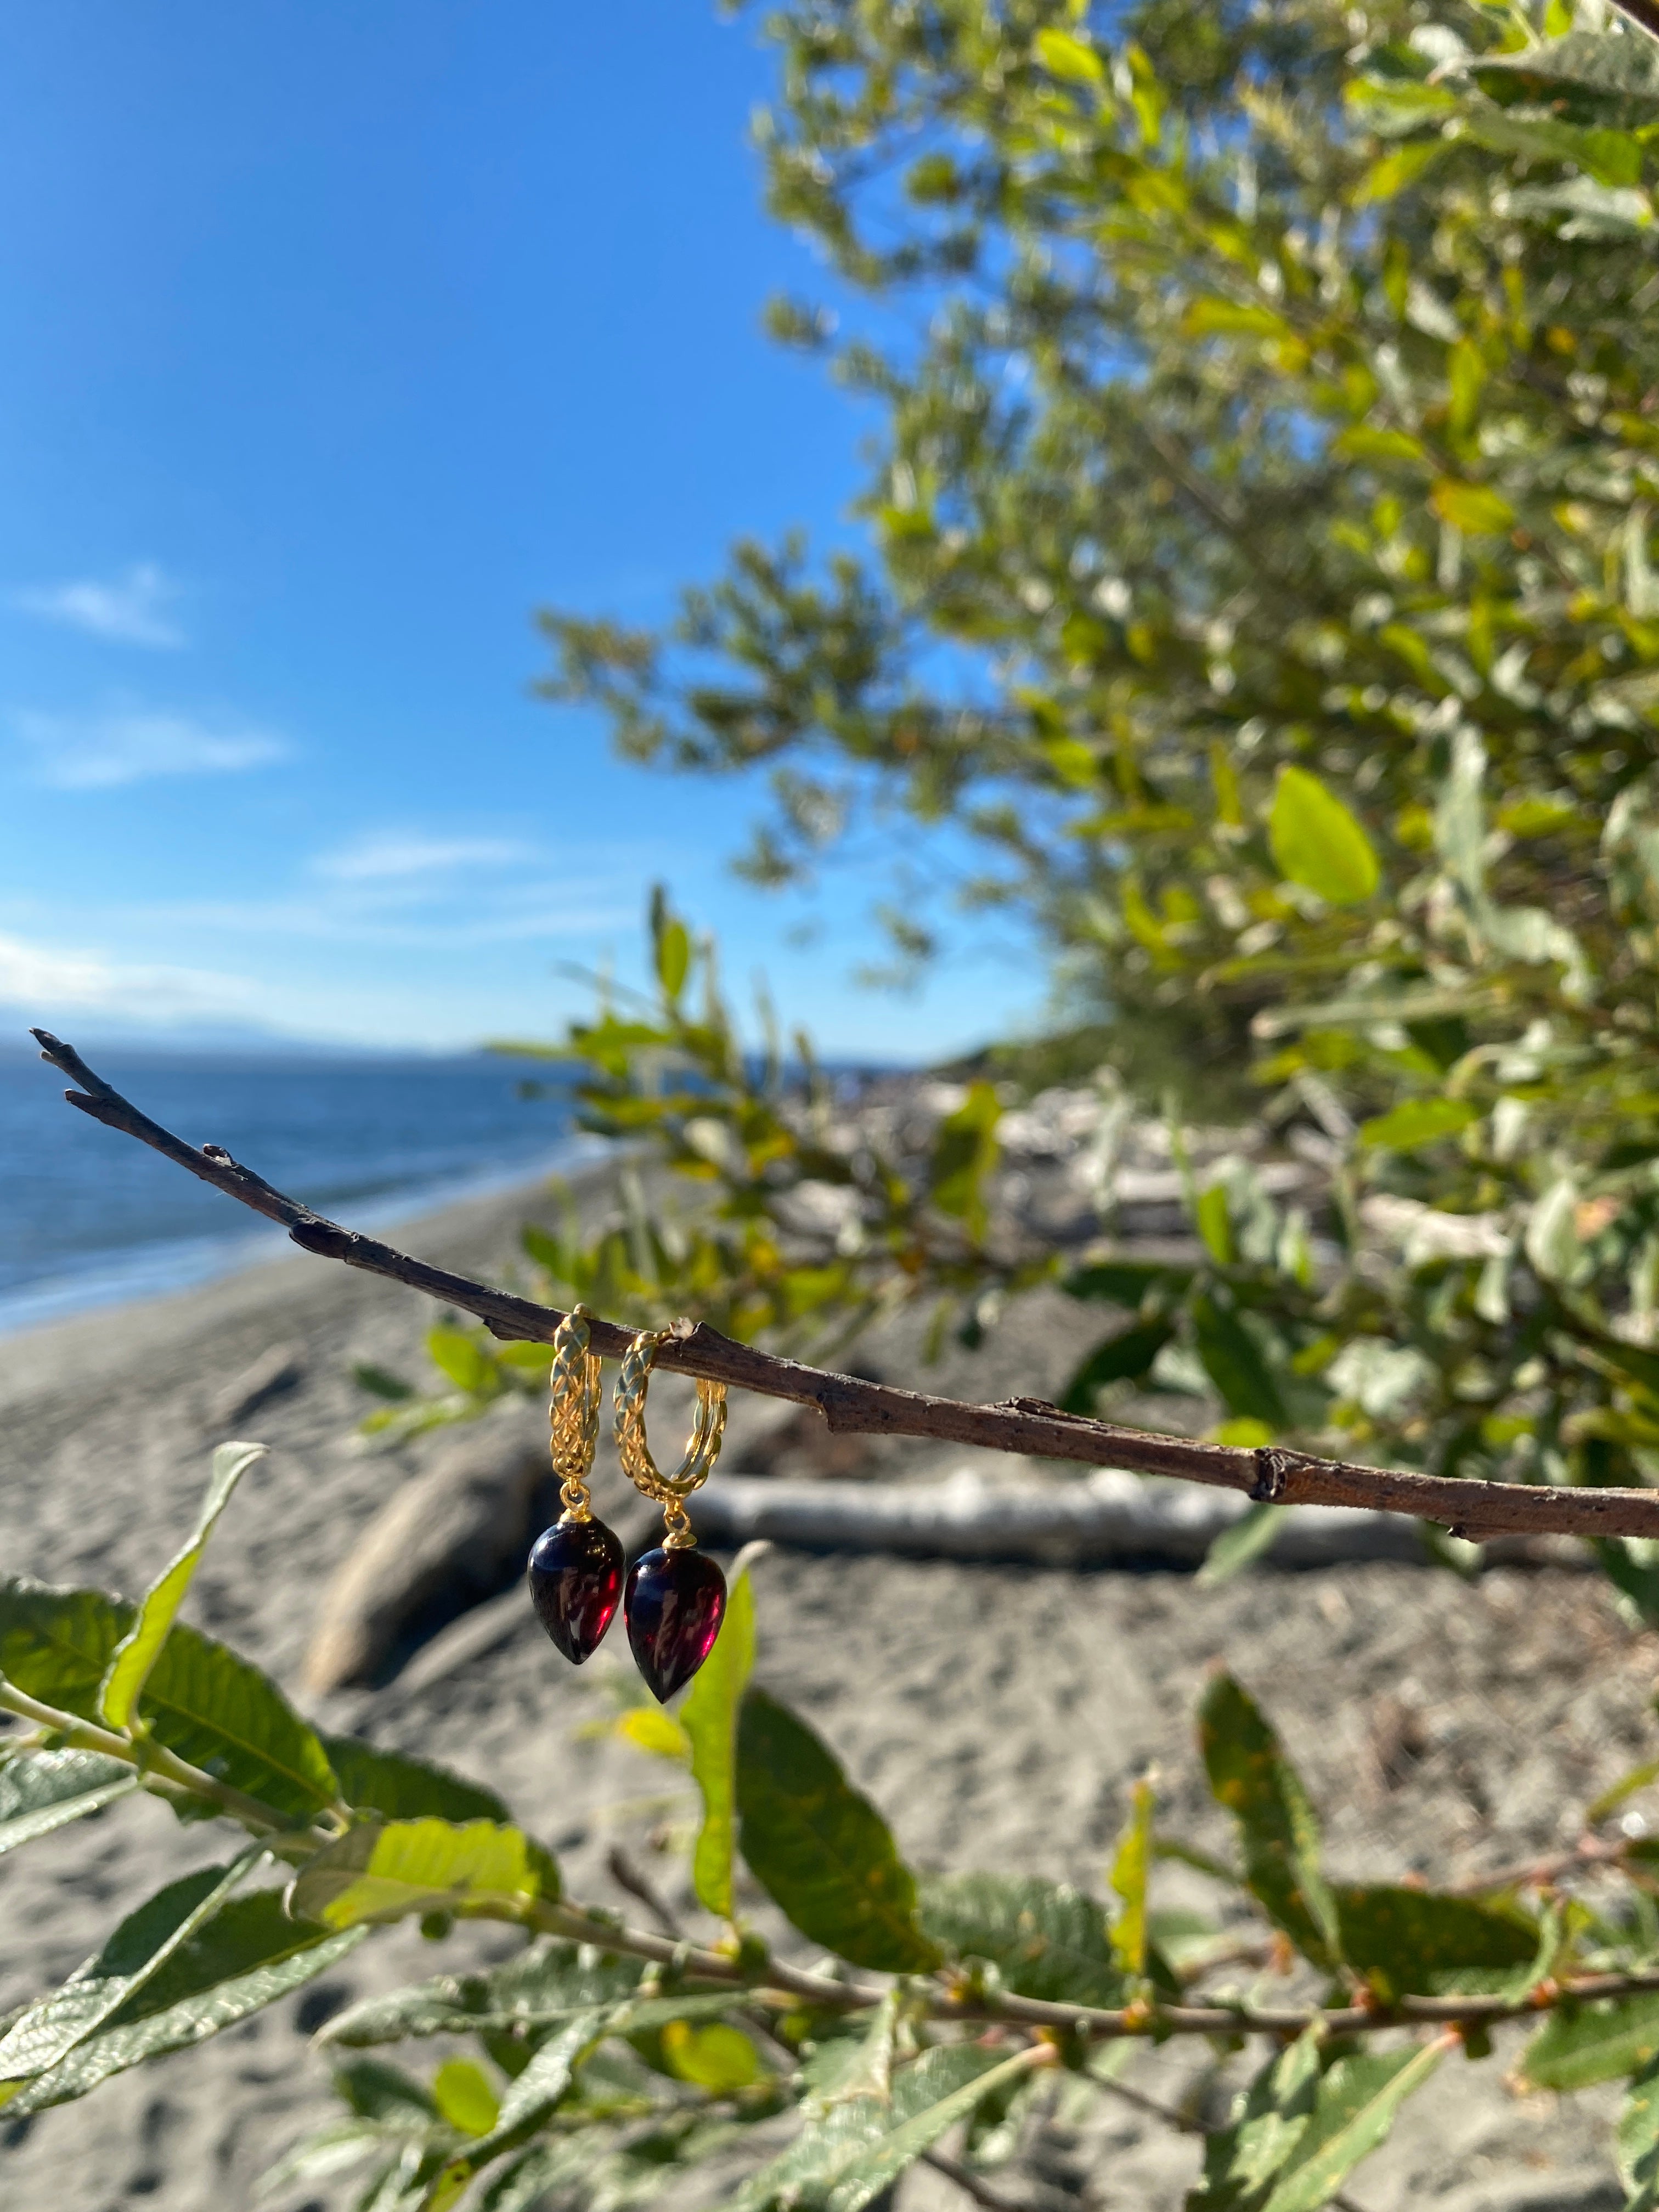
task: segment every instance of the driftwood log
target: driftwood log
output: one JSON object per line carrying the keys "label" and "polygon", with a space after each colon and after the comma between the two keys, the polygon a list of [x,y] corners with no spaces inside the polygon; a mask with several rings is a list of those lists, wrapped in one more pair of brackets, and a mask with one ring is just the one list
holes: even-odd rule
{"label": "driftwood log", "polygon": [[[690,1503],[694,1527],[701,1539],[726,1547],[760,1540],[812,1550],[890,1553],[909,1557],[1027,1563],[1054,1569],[1134,1564],[1191,1567],[1201,1564],[1212,1544],[1249,1509],[1242,1497],[1147,1481],[1133,1474],[1108,1470],[1071,1481],[1033,1475],[1006,1481],[964,1468],[942,1480],[877,1487],[869,1482],[714,1476]],[[1416,1522],[1396,1515],[1303,1505],[1285,1509],[1268,1556],[1279,1566],[1311,1567],[1355,1560],[1425,1561],[1424,1541]]]}
{"label": "driftwood log", "polygon": [[501,1592],[521,1576],[529,1545],[556,1510],[544,1419],[539,1408],[516,1408],[453,1433],[435,1453],[430,1465],[405,1480],[360,1535],[324,1592],[301,1676],[307,1690],[319,1694],[384,1683],[426,1641],[457,1618]]}

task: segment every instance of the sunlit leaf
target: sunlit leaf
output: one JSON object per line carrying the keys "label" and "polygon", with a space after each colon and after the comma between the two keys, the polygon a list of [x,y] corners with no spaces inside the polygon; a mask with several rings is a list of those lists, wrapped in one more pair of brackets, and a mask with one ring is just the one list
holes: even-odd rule
{"label": "sunlit leaf", "polygon": [[691,1770],[702,1801],[703,1818],[692,1858],[693,1886],[699,1902],[708,1911],[728,1919],[733,1915],[732,1864],[736,1838],[736,1749],[738,1709],[753,1667],[755,1652],[754,1599],[750,1575],[746,1570],[733,1575],[726,1608],[714,1646],[696,1675],[678,1717],[690,1745]]}
{"label": "sunlit leaf", "polygon": [[1468,533],[1475,534],[1500,532],[1509,529],[1516,519],[1509,502],[1488,486],[1470,483],[1443,477],[1436,480],[1429,493],[1430,505],[1440,520]]}
{"label": "sunlit leaf", "polygon": [[442,2117],[466,2136],[486,2137],[497,2124],[501,2107],[489,2077],[475,2062],[459,2057],[447,2060],[437,2069],[431,2084],[433,2100]]}
{"label": "sunlit leaf", "polygon": [[194,1529],[189,1540],[141,1601],[135,1622],[114,1652],[101,1692],[102,1717],[110,1727],[123,1730],[131,1723],[141,1692],[171,1628],[217,1520],[246,1469],[266,1455],[265,1445],[234,1442],[220,1444],[213,1453],[210,1480]]}
{"label": "sunlit leaf", "polygon": [[1462,1132],[1479,1118],[1477,1110],[1465,1101],[1437,1097],[1406,1101],[1362,1125],[1358,1140],[1369,1148],[1408,1151]]}
{"label": "sunlit leaf", "polygon": [[289,1908],[295,1916],[335,1929],[442,1909],[459,1913],[483,1911],[510,1915],[526,1902],[557,1892],[549,1888],[550,1862],[517,1829],[482,1820],[454,1824],[436,1817],[359,1825],[308,1859],[289,1890]]}
{"label": "sunlit leaf", "polygon": [[1143,1779],[1132,1785],[1130,1815],[1121,1835],[1112,1866],[1111,1883],[1123,1906],[1111,1931],[1113,1949],[1125,1972],[1136,1977],[1146,1972],[1148,1945],[1148,1889],[1152,1862],[1152,1825],[1155,1801],[1152,1782]]}
{"label": "sunlit leaf", "polygon": [[676,2076],[720,2097],[749,2087],[762,2078],[763,2069],[753,2040],[739,2029],[717,2021],[700,2027],[681,2019],[665,2023],[661,2032],[662,2048]]}
{"label": "sunlit leaf", "polygon": [[1038,30],[1032,46],[1037,60],[1051,75],[1092,87],[1103,86],[1105,76],[1104,63],[1093,47],[1073,34],[1052,25]]}
{"label": "sunlit leaf", "polygon": [[1286,878],[1338,907],[1369,900],[1377,887],[1381,876],[1376,855],[1363,828],[1349,809],[1315,775],[1297,767],[1285,767],[1280,774],[1268,822],[1269,838],[1275,861]]}

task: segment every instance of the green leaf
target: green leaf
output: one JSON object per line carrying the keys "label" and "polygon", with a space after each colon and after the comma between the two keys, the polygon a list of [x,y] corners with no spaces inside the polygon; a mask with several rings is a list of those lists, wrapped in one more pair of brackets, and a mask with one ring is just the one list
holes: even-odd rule
{"label": "green leaf", "polygon": [[718,2021],[699,2027],[682,2019],[666,2022],[661,2032],[662,2049],[676,2077],[707,2090],[713,2095],[724,2096],[750,2086],[761,2079],[764,2071],[753,2041],[739,2029]]}
{"label": "green leaf", "polygon": [[678,1000],[684,988],[690,969],[691,946],[690,934],[684,924],[677,919],[668,921],[659,934],[655,951],[658,978],[665,996],[671,1001]]}
{"label": "green leaf", "polygon": [[1060,1401],[1061,1410],[1088,1414],[1092,1413],[1097,1394],[1113,1381],[1141,1379],[1150,1370],[1158,1354],[1176,1334],[1176,1324],[1172,1317],[1139,1325],[1103,1342],[1078,1366]]}
{"label": "green leaf", "polygon": [[1376,855],[1363,828],[1349,809],[1309,771],[1289,765],[1281,770],[1268,821],[1269,840],[1273,859],[1285,877],[1335,905],[1358,904],[1370,898],[1376,889],[1380,873]]}
{"label": "green leaf", "polygon": [[263,1846],[246,1850],[228,1867],[206,1867],[168,1886],[123,1920],[97,1957],[58,1990],[29,2006],[0,2038],[0,2082],[29,2080],[57,2066],[155,1978],[179,1948],[214,1915],[264,1855]]}
{"label": "green leaf", "polygon": [[1004,2087],[1014,2086],[1030,2073],[1035,2057],[1029,2048],[996,2063],[993,2053],[975,2051],[976,2059],[992,2062],[965,2081],[905,2118],[842,2167],[824,2198],[825,2212],[860,2212],[952,2127],[969,2118],[979,2105]]}
{"label": "green leaf", "polygon": [[536,2051],[526,2067],[507,2087],[495,2129],[446,2163],[428,2195],[420,2200],[424,2212],[435,2212],[455,2201],[471,2179],[488,2164],[523,2142],[545,2123],[569,2090],[576,2069],[586,2053],[614,2024],[616,2015],[609,2010],[597,2009],[575,2016]]}
{"label": "green leaf", "polygon": [[1132,1785],[1130,1815],[1121,1834],[1111,1872],[1111,1886],[1124,1906],[1112,1930],[1112,1947],[1124,1972],[1139,1977],[1146,1972],[1148,1941],[1148,1887],[1152,1856],[1152,1822],[1156,1799],[1151,1781],[1144,1778]]}
{"label": "green leaf", "polygon": [[1659,1625],[1659,1565],[1643,1547],[1640,1554],[1622,1539],[1596,1539],[1591,1545],[1596,1558],[1611,1581],[1646,1622]]}
{"label": "green leaf", "polygon": [[1156,1262],[1109,1261],[1094,1263],[1074,1270],[1061,1279],[1060,1287],[1074,1298],[1109,1304],[1133,1310],[1154,1286],[1166,1287],[1174,1294],[1186,1289],[1194,1272],[1190,1267],[1170,1267]]}
{"label": "green leaf", "polygon": [[1231,1413],[1262,1421],[1274,1431],[1285,1430],[1291,1423],[1277,1383],[1255,1341],[1234,1310],[1206,1291],[1194,1298],[1191,1308],[1195,1346],[1201,1364]]}
{"label": "green leaf", "polygon": [[511,1824],[512,1814],[495,1793],[409,1753],[345,1736],[326,1736],[322,1740],[344,1803],[360,1811],[373,1811],[397,1820],[431,1814],[453,1823],[481,1819]]}
{"label": "green leaf", "polygon": [[194,1530],[188,1540],[141,1600],[135,1622],[116,1650],[100,1692],[102,1717],[110,1727],[124,1731],[131,1725],[140,1694],[166,1639],[216,1522],[246,1470],[267,1454],[261,1443],[231,1442],[217,1446],[212,1455],[210,1480]]}
{"label": "green leaf", "polygon": [[91,1722],[98,1719],[100,1691],[112,1654],[131,1625],[137,1609],[129,1602],[94,1589],[46,1585],[25,1576],[0,1582],[0,1674],[31,1697]]}
{"label": "green leaf", "polygon": [[1199,1195],[1193,1207],[1194,1225],[1211,1257],[1220,1266],[1231,1265],[1236,1258],[1226,1189],[1221,1183],[1213,1183]]}
{"label": "green leaf", "polygon": [[878,1812],[848,1784],[832,1753],[805,1723],[763,1692],[750,1688],[738,1710],[736,1783],[742,1854],[754,1875],[799,1932],[858,1966],[897,1972],[926,1971],[938,1963],[938,1951],[915,1925],[915,1884]]}
{"label": "green leaf", "polygon": [[[336,1800],[337,1786],[319,1739],[261,1671],[192,1627],[176,1622],[149,1677],[140,1704],[141,1716],[154,1738],[182,1758],[259,1799],[284,1817],[306,1820]],[[95,1590],[55,1588],[18,1577],[0,1585],[0,1673],[31,1695],[91,1721],[98,1718],[100,1694],[115,1649],[134,1624],[136,1607]]]}
{"label": "green leaf", "polygon": [[1320,1871],[1320,1838],[1317,1821],[1303,1784],[1271,1727],[1246,1692],[1229,1674],[1217,1674],[1200,1705],[1200,1742],[1213,1795],[1236,1818],[1243,1858],[1245,1883],[1267,1913],[1310,1961],[1325,1970],[1333,1969],[1339,1952],[1334,1905]]}
{"label": "green leaf", "polygon": [[338,1785],[319,1735],[292,1708],[276,1685],[259,1668],[186,1624],[176,1622],[152,1668],[139,1703],[140,1717],[155,1741],[289,1818],[305,1821],[337,1800]]}
{"label": "green leaf", "polygon": [[683,921],[673,915],[663,884],[653,885],[648,910],[648,922],[656,975],[665,999],[672,1004],[678,1000],[689,973],[692,940]]}
{"label": "green leaf", "polygon": [[1522,2053],[1516,2069],[1519,2078],[1530,2087],[1570,2093],[1603,2081],[1633,2074],[1659,2057],[1659,1993],[1639,1995],[1556,2011]]}
{"label": "green leaf", "polygon": [[754,1665],[755,1624],[752,1584],[746,1569],[733,1574],[725,1614],[716,1642],[696,1677],[678,1718],[690,1745],[692,1773],[702,1797],[704,1815],[693,1855],[692,1873],[695,1894],[706,1910],[729,1920],[733,1915],[732,1863],[735,1843],[736,1735],[738,1708]]}
{"label": "green leaf", "polygon": [[1631,1796],[1659,1780],[1659,1759],[1642,1762],[1619,1778],[1587,1807],[1583,1818],[1586,1828],[1599,1825]]}
{"label": "green leaf", "polygon": [[1322,2054],[1317,2030],[1310,2029],[1264,2065],[1247,2087],[1236,2097],[1228,2126],[1206,2136],[1202,2182],[1186,2198],[1186,2212],[1257,2212],[1276,2177],[1282,2173],[1308,2129],[1318,2089]]}
{"label": "green leaf", "polygon": [[547,1855],[515,1828],[482,1820],[457,1824],[429,1817],[358,1825],[307,1861],[289,1888],[289,1909],[295,1916],[337,1929],[369,1922],[382,1923],[441,1909],[459,1913],[511,1911],[558,1890],[547,1888]]}
{"label": "green leaf", "polygon": [[350,1370],[353,1379],[359,1387],[388,1401],[395,1403],[405,1401],[416,1395],[414,1386],[391,1371],[373,1363],[359,1362],[353,1364]]}
{"label": "green leaf", "polygon": [[633,1996],[643,1971],[643,1961],[620,1955],[600,1954],[571,1943],[550,1942],[531,1948],[492,1968],[471,1974],[440,1976],[361,2002],[339,2014],[319,2032],[320,2042],[365,2049],[410,2038],[536,2028],[620,2003]]}
{"label": "green leaf", "polygon": [[1383,2141],[1406,2099],[1433,2072],[1444,2051],[1440,2043],[1432,2043],[1383,2054],[1370,2052],[1339,2058],[1320,2082],[1310,2118],[1296,2144],[1291,2160],[1267,2201],[1263,2212],[1318,2212],[1351,2171]]}
{"label": "green leaf", "polygon": [[1375,163],[1358,183],[1353,197],[1356,208],[1389,202],[1418,180],[1446,151],[1446,142],[1438,138],[1395,147]]}
{"label": "green leaf", "polygon": [[1194,1580],[1196,1588],[1212,1588],[1233,1577],[1270,1550],[1282,1527],[1287,1507],[1258,1500],[1212,1540]]}
{"label": "green leaf", "polygon": [[265,1890],[246,1897],[233,1897],[175,1950],[157,1972],[116,2008],[100,2028],[30,2084],[7,2108],[15,2117],[83,2095],[113,2075],[165,2053],[194,2045],[250,2016],[323,1973],[349,1953],[368,1931],[360,1929],[327,1938],[289,1919],[278,1890]]}
{"label": "green leaf", "polygon": [[809,2122],[781,2154],[746,2180],[730,2199],[726,2212],[784,2212],[784,2209],[810,2205],[827,2212],[854,2212],[871,2202],[894,2177],[1003,2082],[1029,2069],[1031,2061],[1027,2051],[998,2063],[995,2054],[971,2043],[934,2045],[910,2064],[894,2070],[889,2095],[863,2095],[831,2102]]}
{"label": "green leaf", "polygon": [[476,2062],[459,2057],[448,2060],[438,2069],[432,2083],[432,2097],[441,2116],[463,2134],[476,2137],[487,2136],[498,2123],[501,2106],[490,2081]]}
{"label": "green leaf", "polygon": [[1650,2062],[1629,2085],[1618,2121],[1615,2136],[1615,2159],[1619,2177],[1628,2196],[1626,2212],[1651,2212],[1659,2201],[1659,2062]]}
{"label": "green leaf", "polygon": [[1405,1152],[1462,1132],[1480,1118],[1477,1109],[1465,1101],[1443,1097],[1407,1101],[1364,1123],[1358,1132],[1359,1143],[1370,1148]]}
{"label": "green leaf", "polygon": [[963,1105],[940,1122],[935,1139],[930,1175],[932,1202],[941,1213],[962,1220],[971,1236],[981,1237],[986,1224],[985,1186],[1000,1155],[995,1131],[1002,1111],[993,1085],[979,1080],[970,1085]]}
{"label": "green leaf", "polygon": [[1357,425],[1341,433],[1333,442],[1332,452],[1337,457],[1363,462],[1400,462],[1414,465],[1426,463],[1426,452],[1419,440],[1396,429]]}
{"label": "green leaf", "polygon": [[75,1748],[21,1752],[0,1766],[0,1855],[42,1837],[70,1822],[95,1813],[139,1787],[140,1778],[129,1765],[100,1754]]}
{"label": "green leaf", "polygon": [[1403,1887],[1381,1886],[1340,1888],[1334,1893],[1343,1957],[1387,2002],[1407,1994],[1437,1994],[1449,1990],[1466,1972],[1525,1966],[1538,1954],[1540,1931],[1537,1922],[1516,1907]]}
{"label": "green leaf", "polygon": [[1471,535],[1505,532],[1515,523],[1514,510],[1500,495],[1486,486],[1465,483],[1443,476],[1434,482],[1429,494],[1429,504],[1440,520]]}
{"label": "green leaf", "polygon": [[1072,1887],[1038,1877],[987,1873],[969,1873],[928,1878],[922,1882],[919,1919],[924,1933],[940,1950],[957,1960],[977,1958],[995,1965],[1004,1986],[1021,1995],[1060,2002],[1113,2008],[1125,2001],[1124,1982],[1099,1903]]}
{"label": "green leaf", "polygon": [[429,1330],[425,1343],[430,1358],[446,1376],[468,1395],[481,1395],[492,1389],[497,1379],[495,1364],[489,1353],[473,1339],[459,1331],[440,1327]]}
{"label": "green leaf", "polygon": [[1051,25],[1038,31],[1033,43],[1033,51],[1040,64],[1053,76],[1095,88],[1103,87],[1105,82],[1105,68],[1102,57],[1089,45],[1074,35]]}
{"label": "green leaf", "polygon": [[1659,114],[1659,60],[1650,40],[1633,30],[1616,38],[1605,30],[1575,30],[1513,53],[1481,56],[1468,72],[1488,96],[1503,103],[1533,105],[1565,111],[1575,120],[1646,120]]}

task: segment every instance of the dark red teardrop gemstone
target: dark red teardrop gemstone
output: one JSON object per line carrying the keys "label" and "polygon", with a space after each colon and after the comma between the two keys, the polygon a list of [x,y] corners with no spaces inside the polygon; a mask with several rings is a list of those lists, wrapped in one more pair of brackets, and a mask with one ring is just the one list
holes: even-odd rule
{"label": "dark red teardrop gemstone", "polygon": [[718,1564],[694,1547],[671,1550],[659,1547],[638,1557],[628,1572],[624,1609],[630,1648],[647,1685],[659,1702],[665,1702],[701,1668],[716,1640],[727,1601],[726,1579]]}
{"label": "dark red teardrop gemstone", "polygon": [[529,1557],[528,1582],[534,1608],[550,1638],[565,1656],[579,1666],[592,1656],[604,1637],[616,1611],[623,1583],[624,1557],[620,1540],[608,1527],[592,1520],[562,1520],[544,1530],[535,1542]]}

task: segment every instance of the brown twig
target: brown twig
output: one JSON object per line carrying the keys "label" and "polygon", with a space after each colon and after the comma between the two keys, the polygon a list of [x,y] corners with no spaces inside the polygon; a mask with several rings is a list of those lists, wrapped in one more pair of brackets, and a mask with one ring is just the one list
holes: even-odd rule
{"label": "brown twig", "polygon": [[[826,1371],[732,1341],[702,1324],[679,1323],[659,1350],[658,1368],[815,1407],[833,1433],[909,1437],[1176,1478],[1241,1492],[1257,1500],[1382,1510],[1440,1522],[1469,1539],[1546,1534],[1659,1537],[1659,1496],[1637,1490],[1510,1485],[1325,1460],[1286,1449],[1223,1446],[1083,1419],[1031,1398],[979,1406]],[[105,1126],[131,1136],[283,1228],[303,1250],[398,1281],[479,1319],[502,1340],[549,1342],[563,1316],[560,1311],[432,1265],[326,1218],[276,1189],[214,1144],[196,1149],[156,1123],[94,1073],[69,1044],[37,1028],[43,1058],[75,1081],[67,1101]],[[628,1328],[597,1318],[591,1326],[593,1351],[619,1359],[633,1339]]]}

